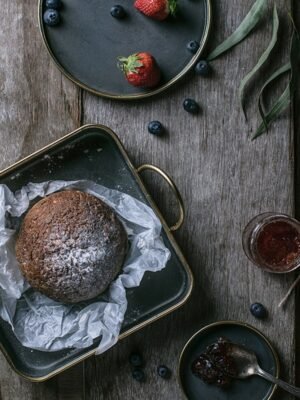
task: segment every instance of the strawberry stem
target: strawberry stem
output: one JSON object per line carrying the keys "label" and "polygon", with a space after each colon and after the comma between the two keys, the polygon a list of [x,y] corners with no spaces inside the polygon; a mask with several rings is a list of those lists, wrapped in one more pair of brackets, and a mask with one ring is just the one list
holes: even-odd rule
{"label": "strawberry stem", "polygon": [[118,57],[118,66],[125,74],[130,73],[138,73],[137,68],[141,67],[143,64],[140,60],[139,54],[137,53],[135,53],[126,58],[127,57]]}
{"label": "strawberry stem", "polygon": [[177,0],[168,0],[168,5],[170,13],[170,15],[175,16],[177,11],[178,5]]}

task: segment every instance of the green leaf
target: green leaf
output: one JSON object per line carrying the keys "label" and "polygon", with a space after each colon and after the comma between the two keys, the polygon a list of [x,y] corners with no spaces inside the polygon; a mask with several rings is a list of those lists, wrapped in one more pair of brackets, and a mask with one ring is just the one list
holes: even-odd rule
{"label": "green leaf", "polygon": [[273,49],[277,42],[278,36],[279,20],[276,5],[274,5],[273,14],[273,31],[271,40],[266,50],[264,51],[259,60],[253,69],[245,76],[241,82],[239,90],[239,93],[241,104],[246,118],[245,105],[245,89],[250,80],[251,80],[256,73],[268,59]]}
{"label": "green leaf", "polygon": [[207,58],[208,61],[211,61],[227,51],[239,43],[248,36],[248,34],[252,31],[262,18],[266,12],[267,8],[267,0],[256,0],[256,1],[247,15],[239,26],[236,31],[214,50],[211,52]]}
{"label": "green leaf", "polygon": [[269,126],[291,103],[294,91],[297,86],[298,75],[300,60],[300,38],[297,32],[294,31],[291,48],[290,57],[292,73],[291,79],[286,89],[275,103],[271,109],[264,117],[265,121],[261,123],[252,139],[253,140],[263,134],[266,130],[266,125]]}
{"label": "green leaf", "polygon": [[259,112],[264,124],[266,131],[268,130],[268,126],[267,122],[265,118],[265,110],[263,105],[263,101],[264,93],[265,89],[279,77],[285,73],[290,71],[291,69],[291,63],[289,62],[274,72],[265,83],[261,89],[259,95],[258,102],[258,106]]}
{"label": "green leaf", "polygon": [[137,73],[137,68],[138,68],[144,65],[142,63],[138,53],[134,53],[128,57],[118,57],[118,66],[125,74],[128,73]]}
{"label": "green leaf", "polygon": [[171,16],[176,16],[177,11],[178,7],[178,5],[177,0],[168,0],[168,5]]}
{"label": "green leaf", "polygon": [[289,83],[286,89],[275,103],[272,108],[265,116],[265,121],[262,122],[256,132],[252,139],[253,140],[260,136],[262,134],[266,131],[266,126],[268,127],[270,123],[274,120],[288,107],[291,102],[291,96],[290,83]]}

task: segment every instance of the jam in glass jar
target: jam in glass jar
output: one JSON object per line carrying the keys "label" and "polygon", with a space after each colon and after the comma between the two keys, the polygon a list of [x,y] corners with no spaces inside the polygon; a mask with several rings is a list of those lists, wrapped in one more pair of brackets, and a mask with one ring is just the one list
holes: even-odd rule
{"label": "jam in glass jar", "polygon": [[279,273],[284,273],[292,271],[296,269],[300,266],[300,222],[284,214],[280,214],[268,212],[258,215],[250,221],[244,230],[243,235],[243,247],[246,254],[251,261],[258,266],[270,272]]}

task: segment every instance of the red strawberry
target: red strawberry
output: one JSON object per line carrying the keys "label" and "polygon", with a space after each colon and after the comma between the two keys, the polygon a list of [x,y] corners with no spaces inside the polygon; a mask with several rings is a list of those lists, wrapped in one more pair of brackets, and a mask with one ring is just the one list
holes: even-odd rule
{"label": "red strawberry", "polygon": [[175,16],[177,5],[177,0],[136,0],[134,4],[135,8],[144,14],[149,17],[160,21],[166,19],[170,14]]}
{"label": "red strawberry", "polygon": [[129,83],[134,86],[141,87],[150,88],[155,86],[159,83],[161,74],[160,75],[160,70],[153,56],[150,53],[144,52],[132,54],[128,57],[119,57],[119,67],[124,73]]}

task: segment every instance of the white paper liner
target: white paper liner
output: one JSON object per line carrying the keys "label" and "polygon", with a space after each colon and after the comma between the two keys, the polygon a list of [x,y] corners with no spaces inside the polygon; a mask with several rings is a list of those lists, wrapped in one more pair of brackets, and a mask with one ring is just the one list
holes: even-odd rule
{"label": "white paper liner", "polygon": [[[82,348],[91,346],[96,338],[103,337],[97,349],[97,354],[103,353],[117,342],[127,307],[126,289],[139,286],[145,272],[149,271],[154,272],[162,270],[166,265],[170,255],[161,238],[161,223],[150,207],[128,195],[88,181],[51,181],[42,183],[30,183],[14,194],[9,189],[6,185],[0,185],[0,316],[10,324],[16,336],[24,346],[44,351],[56,351],[68,348]],[[105,295],[91,301],[74,305],[66,305],[52,300],[38,292],[33,290],[24,279],[19,269],[14,250],[17,229],[20,223],[20,218],[29,207],[32,200],[49,195],[54,192],[66,189],[76,189],[85,191],[105,201],[119,215],[126,229],[130,243],[130,248],[122,272],[110,286]]]}

